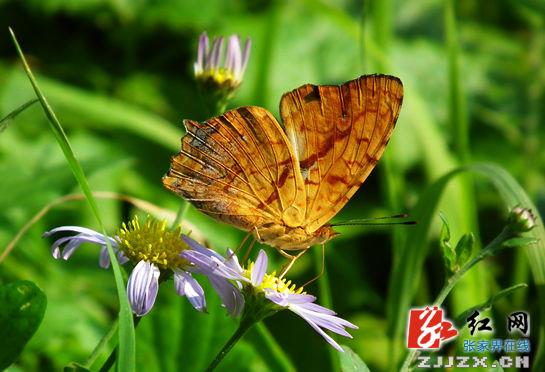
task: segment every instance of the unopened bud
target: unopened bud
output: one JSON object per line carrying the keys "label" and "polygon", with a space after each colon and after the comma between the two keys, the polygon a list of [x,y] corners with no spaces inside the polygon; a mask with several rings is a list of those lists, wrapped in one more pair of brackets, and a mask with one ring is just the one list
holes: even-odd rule
{"label": "unopened bud", "polygon": [[197,58],[194,64],[194,70],[195,78],[208,104],[216,109],[221,109],[234,95],[241,83],[248,63],[250,53],[251,43],[250,39],[247,39],[242,49],[240,37],[233,35],[227,39],[227,45],[224,51],[224,37],[213,38],[211,47],[206,32],[200,35]]}
{"label": "unopened bud", "polygon": [[508,218],[508,222],[510,226],[514,231],[519,232],[526,232],[531,230],[536,224],[536,217],[529,208],[516,207],[511,210]]}

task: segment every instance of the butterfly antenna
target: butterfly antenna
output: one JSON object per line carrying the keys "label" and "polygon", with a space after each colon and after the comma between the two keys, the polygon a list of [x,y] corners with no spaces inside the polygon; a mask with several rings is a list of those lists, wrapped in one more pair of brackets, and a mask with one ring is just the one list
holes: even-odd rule
{"label": "butterfly antenna", "polygon": [[325,244],[322,244],[322,262],[321,269],[318,275],[315,276],[315,277],[308,281],[302,286],[303,288],[309,285],[318,279],[324,274],[325,270]]}
{"label": "butterfly antenna", "polygon": [[388,225],[412,225],[417,224],[417,221],[411,220],[406,220],[410,216],[407,214],[399,214],[390,216],[369,218],[363,219],[355,219],[343,221],[331,224],[331,226],[365,226]]}
{"label": "butterfly antenna", "polygon": [[408,218],[409,216],[408,214],[404,213],[403,214],[399,214],[388,216],[377,217],[373,217],[365,219],[363,220],[376,220],[391,219],[395,219]]}

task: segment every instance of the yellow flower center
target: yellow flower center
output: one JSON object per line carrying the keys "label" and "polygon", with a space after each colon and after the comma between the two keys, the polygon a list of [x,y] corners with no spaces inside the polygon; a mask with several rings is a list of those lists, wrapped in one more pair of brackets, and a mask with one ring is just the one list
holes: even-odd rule
{"label": "yellow flower center", "polygon": [[233,71],[222,68],[217,69],[208,69],[199,74],[196,75],[196,78],[203,81],[208,83],[212,82],[216,84],[221,87],[225,86],[226,88],[231,89],[236,89],[240,85],[240,81],[235,78]]}
{"label": "yellow flower center", "polygon": [[[274,271],[270,274],[265,274],[262,281],[260,285],[254,288],[260,289],[262,291],[266,289],[271,289],[279,293],[298,294],[306,293],[303,287],[296,288],[298,287],[290,280],[286,281],[286,278],[280,278],[276,276],[276,271]],[[250,262],[247,268],[244,272],[244,276],[251,280],[251,274],[254,267],[254,263]]]}
{"label": "yellow flower center", "polygon": [[167,221],[160,221],[154,220],[148,217],[142,226],[137,216],[127,223],[123,223],[115,238],[126,257],[135,263],[144,260],[154,264],[161,269],[171,269],[183,267],[189,265],[188,261],[180,257],[180,253],[184,250],[188,248],[187,244],[182,240],[180,227],[170,231],[167,227]]}

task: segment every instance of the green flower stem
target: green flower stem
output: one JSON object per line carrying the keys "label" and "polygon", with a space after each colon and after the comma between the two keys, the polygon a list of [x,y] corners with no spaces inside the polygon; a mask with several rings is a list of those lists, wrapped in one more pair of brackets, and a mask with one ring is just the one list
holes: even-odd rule
{"label": "green flower stem", "polygon": [[97,345],[91,354],[83,364],[83,367],[90,369],[97,359],[99,355],[103,353],[108,346],[109,343],[112,338],[117,335],[119,324],[118,319],[116,319],[106,334],[102,338]]}
{"label": "green flower stem", "polygon": [[[434,301],[432,306],[440,306],[464,274],[476,264],[488,256],[495,255],[501,248],[502,243],[514,235],[513,231],[510,227],[505,227],[496,238],[483,249],[472,259],[468,262],[448,279],[446,283]],[[411,371],[410,366],[418,352],[418,349],[412,349],[405,358],[401,371]]]}
{"label": "green flower stem", "polygon": [[184,200],[183,201],[180,206],[171,227],[172,230],[176,229],[177,226],[181,224],[188,210],[189,210],[190,204],[188,201]]}
{"label": "green flower stem", "polygon": [[[100,369],[100,371],[104,371],[105,372],[110,371],[113,365],[116,360],[116,358],[118,351],[118,346],[116,346],[112,351],[109,356],[108,358]],[[137,316],[133,314],[133,318],[134,328],[136,329],[142,318]],[[100,345],[106,336],[110,333],[112,329],[110,329],[110,330],[103,338],[99,344]],[[94,354],[96,350],[97,349],[92,353]]]}
{"label": "green flower stem", "polygon": [[[108,342],[116,332],[118,328],[118,322],[116,321],[109,330],[103,337],[91,355],[87,360],[84,365],[90,367],[97,358],[97,356],[101,354],[107,346]],[[104,363],[100,369],[100,371],[109,371],[113,365],[115,361],[118,350],[118,345],[116,345],[110,354],[108,358]],[[159,287],[162,283],[171,278],[172,274],[171,272],[162,272],[158,282]],[[134,330],[136,328],[142,319],[142,317],[139,317],[133,314],[133,318]],[[126,273],[123,271],[124,275]]]}
{"label": "green flower stem", "polygon": [[219,364],[229,352],[233,347],[241,338],[251,327],[251,326],[257,322],[251,317],[245,317],[243,316],[240,322],[239,326],[231,338],[227,342],[221,350],[206,369],[206,371],[213,371]]}

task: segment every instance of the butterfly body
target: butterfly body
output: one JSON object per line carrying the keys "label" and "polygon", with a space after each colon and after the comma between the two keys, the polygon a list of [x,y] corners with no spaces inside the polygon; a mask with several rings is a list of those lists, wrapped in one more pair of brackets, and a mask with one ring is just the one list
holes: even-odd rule
{"label": "butterfly body", "polygon": [[309,232],[302,227],[289,227],[284,225],[274,224],[270,224],[255,228],[254,235],[258,241],[265,243],[281,250],[289,251],[290,250],[299,250],[308,248],[313,245],[323,244],[339,234],[328,224],[323,226],[313,232]]}
{"label": "butterfly body", "polygon": [[375,166],[383,152],[398,117],[403,95],[403,88],[400,79],[384,75],[367,75],[338,86],[319,86],[307,84],[283,95],[280,105],[282,125],[278,123],[272,114],[263,108],[252,106],[235,109],[201,123],[189,120],[184,121],[187,133],[182,139],[181,152],[172,158],[170,171],[162,180],[165,187],[186,198],[198,209],[212,217],[246,231],[251,231],[258,240],[281,250],[305,249],[312,245],[324,243],[336,235],[328,222],[348,201]]}

